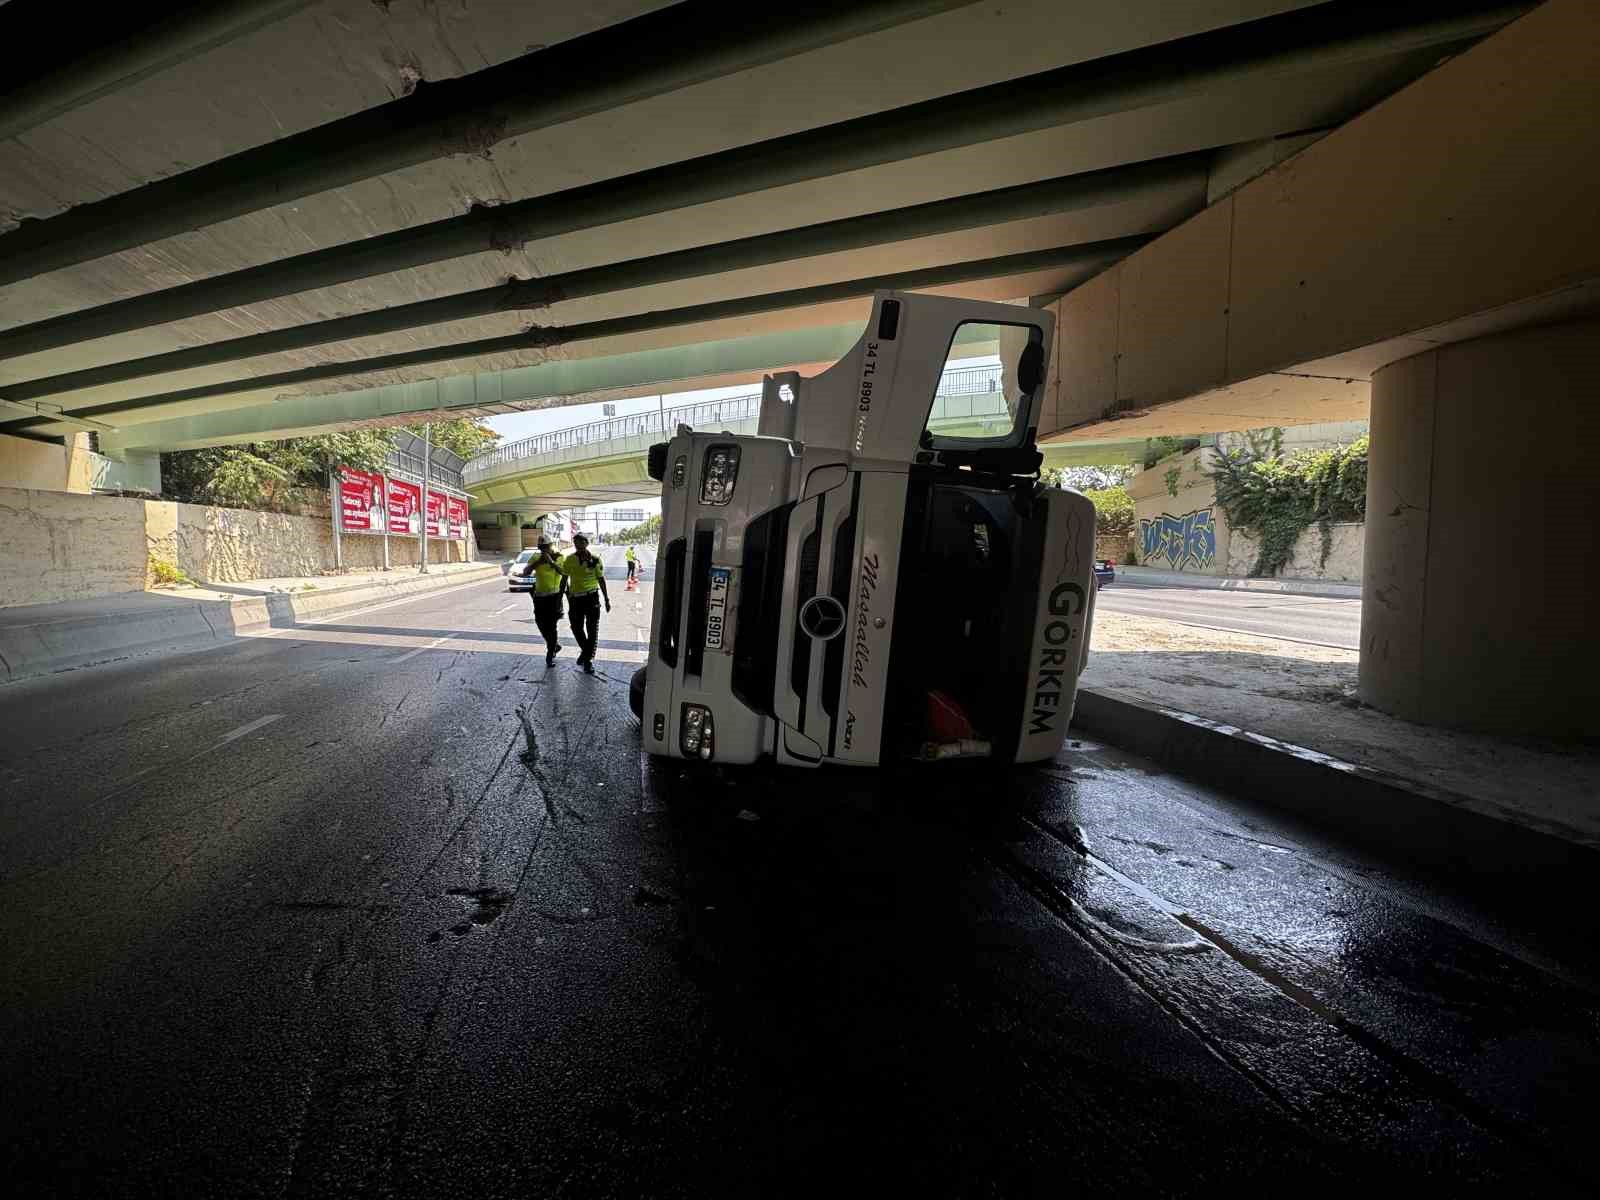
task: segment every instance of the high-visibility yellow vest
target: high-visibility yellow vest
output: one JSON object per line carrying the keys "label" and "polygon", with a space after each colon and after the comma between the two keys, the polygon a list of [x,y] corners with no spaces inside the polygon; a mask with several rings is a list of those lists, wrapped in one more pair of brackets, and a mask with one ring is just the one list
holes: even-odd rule
{"label": "high-visibility yellow vest", "polygon": [[549,595],[559,593],[563,574],[561,555],[553,553],[554,562],[547,561],[542,555],[533,560],[533,573],[536,595]]}
{"label": "high-visibility yellow vest", "polygon": [[604,573],[602,561],[596,556],[591,556],[588,564],[583,563],[577,553],[566,556],[562,563],[562,570],[569,580],[569,593],[575,596],[591,594],[598,591]]}

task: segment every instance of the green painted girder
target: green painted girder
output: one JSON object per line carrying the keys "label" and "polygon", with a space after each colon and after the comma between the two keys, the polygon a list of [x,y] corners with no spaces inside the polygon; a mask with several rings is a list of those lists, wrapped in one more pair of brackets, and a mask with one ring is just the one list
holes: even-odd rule
{"label": "green painted girder", "polygon": [[1107,466],[1131,465],[1142,460],[1146,447],[1146,439],[1114,441],[1082,441],[1045,443],[1040,445],[1046,467]]}
{"label": "green painted girder", "polygon": [[101,436],[101,445],[116,449],[184,449],[309,435],[377,420],[422,419],[433,413],[512,406],[541,407],[537,402],[647,385],[662,388],[735,372],[764,372],[791,365],[835,361],[845,355],[861,335],[862,325],[851,323],[696,343],[619,355],[563,360],[493,372],[313,396],[288,396],[263,405],[122,426]]}
{"label": "green painted girder", "polygon": [[604,462],[572,464],[474,486],[469,493],[472,500],[485,506],[510,504],[578,491],[649,483],[648,494],[654,494],[660,486],[649,478],[642,454]]}
{"label": "green painted girder", "polygon": [[[100,435],[101,447],[116,453],[132,450],[176,450],[305,436],[372,422],[399,424],[425,420],[430,414],[554,406],[570,398],[628,389],[685,390],[705,379],[736,373],[758,374],[791,366],[838,361],[853,347],[864,329],[860,323],[851,323],[692,343],[615,355],[558,360],[496,372],[468,374],[375,388],[364,388],[313,396],[284,396],[273,402],[141,423],[127,423]],[[956,339],[971,354],[981,354],[993,347],[974,331]]]}

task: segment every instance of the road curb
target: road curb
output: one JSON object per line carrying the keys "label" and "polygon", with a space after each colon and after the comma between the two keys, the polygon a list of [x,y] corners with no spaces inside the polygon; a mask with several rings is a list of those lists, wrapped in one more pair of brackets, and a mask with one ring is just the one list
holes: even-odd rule
{"label": "road curb", "polygon": [[15,682],[161,652],[186,650],[226,642],[234,637],[269,627],[291,628],[308,620],[330,617],[365,605],[499,578],[498,564],[483,564],[482,568],[302,593],[279,593],[222,600],[186,600],[176,596],[168,607],[118,611],[114,608],[89,616],[0,627],[0,681]]}
{"label": "road curb", "polygon": [[1569,840],[1558,832],[1482,813],[1471,798],[1192,714],[1148,704],[1093,689],[1079,689],[1072,729],[1160,763],[1185,776],[1278,808],[1379,849],[1459,875],[1523,883],[1582,878],[1569,873],[1600,868],[1600,848]]}
{"label": "road curb", "polygon": [[477,569],[383,580],[376,583],[306,592],[288,592],[241,598],[228,606],[232,632],[253,631],[263,625],[293,626],[306,620],[327,617],[366,605],[502,577],[498,564],[484,564]]}
{"label": "road curb", "polygon": [[1259,579],[1164,572],[1148,568],[1118,564],[1116,568],[1118,581],[1152,587],[1179,587],[1209,590],[1235,590],[1278,594],[1319,596],[1334,598],[1359,599],[1362,593],[1361,584],[1330,581],[1279,579]]}

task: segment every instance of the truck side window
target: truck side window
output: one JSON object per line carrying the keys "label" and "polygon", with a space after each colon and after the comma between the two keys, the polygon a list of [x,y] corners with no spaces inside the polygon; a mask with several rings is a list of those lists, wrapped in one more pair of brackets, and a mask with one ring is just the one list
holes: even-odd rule
{"label": "truck side window", "polygon": [[1043,339],[1039,327],[1026,324],[1000,324],[968,321],[956,327],[920,442],[925,449],[955,449],[1004,448],[1020,446],[1027,438],[1027,420],[1034,392],[1042,385]]}

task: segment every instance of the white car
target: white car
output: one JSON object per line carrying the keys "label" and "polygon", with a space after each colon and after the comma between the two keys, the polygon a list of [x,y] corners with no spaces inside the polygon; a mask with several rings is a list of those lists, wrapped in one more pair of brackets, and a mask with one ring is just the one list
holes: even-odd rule
{"label": "white car", "polygon": [[530,576],[525,577],[521,573],[536,554],[535,549],[525,549],[515,559],[502,563],[502,572],[507,575],[508,591],[532,591],[534,586],[534,579]]}
{"label": "white car", "polygon": [[[1052,314],[1019,306],[886,292],[876,295],[867,332],[843,360],[812,379],[788,372],[765,379],[757,436],[680,429],[670,443],[651,448],[651,474],[662,481],[663,518],[656,564],[650,657],[633,681],[630,698],[648,753],[737,764],[767,757],[797,765],[976,758],[1016,764],[1052,758],[1064,741],[1087,651],[1095,593],[1093,505],[1080,493],[1042,486],[1036,429],[1054,328]],[[980,395],[937,396],[945,369],[1000,360],[996,388]]]}

